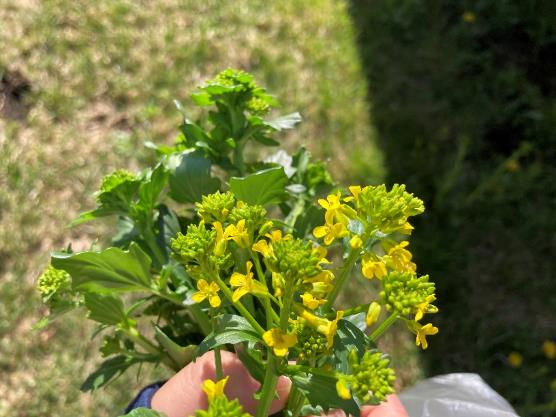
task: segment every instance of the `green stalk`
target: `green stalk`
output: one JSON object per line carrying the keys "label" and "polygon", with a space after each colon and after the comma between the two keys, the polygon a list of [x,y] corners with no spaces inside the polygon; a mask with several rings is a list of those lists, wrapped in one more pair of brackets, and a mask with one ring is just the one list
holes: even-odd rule
{"label": "green stalk", "polygon": [[393,324],[398,317],[398,313],[393,313],[383,322],[382,322],[380,326],[370,335],[370,339],[374,342]]}
{"label": "green stalk", "polygon": [[214,348],[215,362],[216,377],[218,381],[223,379],[224,378],[222,364],[221,353],[220,348]]}
{"label": "green stalk", "polygon": [[[370,303],[366,303],[368,304],[361,305],[344,310],[344,312],[343,316],[345,317],[358,314],[363,312],[367,312],[368,309],[370,305]],[[336,313],[329,313],[327,317],[333,319],[336,317]]]}
{"label": "green stalk", "polygon": [[[279,321],[279,317],[272,307],[269,298],[262,298],[262,303],[265,310],[266,321],[266,325],[268,329],[272,328],[275,321]],[[261,282],[268,291],[268,289],[263,271],[258,256],[251,250],[249,250],[250,255],[254,262],[257,275],[259,282]]]}
{"label": "green stalk", "polygon": [[359,251],[357,250],[351,249],[340,275],[335,281],[334,287],[328,297],[327,301],[323,307],[324,311],[330,310],[334,303],[339,293],[347,281],[354,266],[359,256]]}
{"label": "green stalk", "polygon": [[267,417],[269,412],[272,401],[274,397],[276,385],[278,380],[278,376],[276,372],[276,359],[269,347],[268,352],[268,357],[265,375],[262,386],[262,390],[256,412],[255,417]]}
{"label": "green stalk", "polygon": [[167,354],[159,349],[152,343],[142,335],[139,332],[136,327],[129,327],[131,328],[121,329],[129,339],[135,343],[140,346],[148,353],[156,356],[160,355],[162,363],[171,369],[175,371],[179,370],[180,368]]}
{"label": "green stalk", "polygon": [[256,320],[243,305],[241,301],[233,302],[233,298],[231,290],[228,287],[217,275],[213,276],[214,281],[218,284],[221,290],[225,296],[232,304],[243,316],[253,327],[261,336],[265,331],[259,324]]}
{"label": "green stalk", "polygon": [[305,401],[304,397],[300,390],[294,385],[292,386],[289,397],[288,405],[288,409],[291,413],[291,417],[299,417],[300,412],[303,405]]}

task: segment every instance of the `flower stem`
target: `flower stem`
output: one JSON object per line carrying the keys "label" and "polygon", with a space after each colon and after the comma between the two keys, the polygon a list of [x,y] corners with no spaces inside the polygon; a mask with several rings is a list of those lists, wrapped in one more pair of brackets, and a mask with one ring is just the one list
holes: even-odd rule
{"label": "flower stem", "polygon": [[[262,298],[262,303],[265,310],[266,321],[266,325],[268,329],[272,328],[274,321],[278,322],[279,318],[277,314],[272,307],[269,298]],[[259,281],[268,290],[264,274],[258,256],[251,250],[249,250],[250,255],[254,262],[257,275]]]}
{"label": "flower stem", "polygon": [[374,330],[370,336],[370,339],[374,342],[393,324],[398,317],[398,313],[393,313],[385,320],[384,320],[376,330]]}
{"label": "flower stem", "polygon": [[335,281],[334,286],[331,292],[328,296],[327,302],[323,306],[324,311],[330,310],[333,304],[339,293],[345,284],[358,258],[359,254],[358,250],[351,249],[340,275]]}
{"label": "flower stem", "polygon": [[270,347],[268,350],[268,357],[265,375],[262,386],[262,390],[256,412],[255,417],[267,417],[270,409],[270,406],[274,397],[276,385],[278,380],[278,376],[276,372],[276,357],[271,352]]}

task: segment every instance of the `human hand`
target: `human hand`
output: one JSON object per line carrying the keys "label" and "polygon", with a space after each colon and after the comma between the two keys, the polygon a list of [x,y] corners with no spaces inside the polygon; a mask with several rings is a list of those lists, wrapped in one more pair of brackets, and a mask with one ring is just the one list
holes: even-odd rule
{"label": "human hand", "polygon": [[[164,412],[168,417],[184,417],[193,416],[198,409],[206,409],[208,404],[206,396],[202,389],[203,381],[207,379],[216,380],[216,372],[214,362],[214,352],[208,352],[194,362],[186,366],[163,385],[153,396],[151,404],[153,409]],[[221,351],[223,374],[230,377],[224,390],[226,395],[229,399],[238,399],[246,412],[254,415],[257,407],[257,402],[253,397],[254,393],[259,389],[260,385],[249,373],[237,356],[231,352]],[[390,396],[387,402],[375,407],[367,406],[362,409],[361,417],[408,417],[397,396]],[[291,383],[286,377],[280,377],[276,389],[279,397],[272,402],[270,413],[275,413],[285,407]],[[340,411],[330,412],[327,417],[343,417],[344,413]]]}

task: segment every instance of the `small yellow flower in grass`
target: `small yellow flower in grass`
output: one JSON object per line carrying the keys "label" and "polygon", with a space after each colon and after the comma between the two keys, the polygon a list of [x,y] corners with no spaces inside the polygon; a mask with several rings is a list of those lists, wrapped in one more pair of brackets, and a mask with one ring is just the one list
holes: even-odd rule
{"label": "small yellow flower in grass", "polygon": [[373,301],[369,306],[366,317],[366,325],[369,327],[376,323],[380,315],[381,311],[381,306],[378,302]]}
{"label": "small yellow flower in grass", "polygon": [[416,341],[416,345],[421,346],[423,350],[428,349],[428,343],[425,336],[433,335],[437,334],[439,330],[438,328],[429,323],[423,326],[416,322],[415,321]]}
{"label": "small yellow flower in grass", "polygon": [[200,279],[197,283],[197,287],[199,291],[193,294],[192,298],[196,303],[200,303],[206,299],[208,299],[210,304],[213,308],[219,307],[221,304],[221,300],[218,293],[221,290],[216,282],[212,282],[209,284],[205,279]]}
{"label": "small yellow flower in grass", "polygon": [[311,294],[307,292],[301,296],[303,303],[303,305],[312,310],[316,309],[317,308],[321,305],[325,303],[325,300],[320,300],[316,298]]}
{"label": "small yellow flower in grass", "polygon": [[263,334],[263,339],[266,344],[273,349],[276,356],[283,357],[288,353],[288,349],[294,346],[297,342],[297,337],[295,334],[283,333],[279,328],[274,328],[267,331]]}
{"label": "small yellow flower in grass", "polygon": [[542,349],[545,355],[548,359],[555,359],[556,357],[556,343],[552,341],[548,340],[545,340],[542,346]]}
{"label": "small yellow flower in grass", "polygon": [[362,264],[362,273],[366,278],[371,279],[374,277],[381,279],[387,275],[387,271],[386,266],[383,261],[375,256],[370,254],[363,255]]}
{"label": "small yellow flower in grass", "polygon": [[476,20],[476,16],[474,12],[470,11],[465,11],[462,16],[462,20],[467,23],[474,23]]}
{"label": "small yellow flower in grass", "polygon": [[513,351],[515,352],[511,352],[508,356],[507,359],[509,363],[512,367],[517,368],[521,367],[521,366],[523,362],[523,357],[520,353]]}
{"label": "small yellow flower in grass", "polygon": [[236,225],[230,225],[226,228],[226,232],[230,237],[233,240],[242,248],[247,248],[251,246],[249,235],[247,228],[245,227],[246,223],[245,219],[240,219]]}
{"label": "small yellow flower in grass", "polygon": [[253,274],[251,271],[253,265],[251,261],[248,261],[246,265],[247,270],[246,274],[243,274],[236,272],[233,273],[230,279],[230,283],[232,287],[237,287],[232,296],[232,300],[235,304],[238,300],[246,294],[250,293],[256,295],[269,295],[267,288],[260,282],[253,279]]}
{"label": "small yellow flower in grass", "polygon": [[329,245],[337,238],[345,236],[347,234],[347,230],[345,226],[341,223],[331,224],[327,223],[326,225],[320,226],[315,227],[313,233],[316,238],[324,238],[324,244]]}
{"label": "small yellow flower in grass", "polygon": [[226,377],[216,382],[212,381],[213,380],[208,379],[203,382],[203,390],[206,394],[209,402],[218,397],[224,396],[224,389],[229,377],[227,375]]}

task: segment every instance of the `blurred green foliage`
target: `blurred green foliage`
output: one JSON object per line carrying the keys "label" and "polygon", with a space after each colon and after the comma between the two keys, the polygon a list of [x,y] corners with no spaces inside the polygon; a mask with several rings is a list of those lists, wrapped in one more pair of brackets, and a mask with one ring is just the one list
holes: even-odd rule
{"label": "blurred green foliage", "polygon": [[[427,358],[431,374],[459,371],[477,372],[514,404],[524,416],[553,416],[556,412],[556,361],[542,354],[542,342],[556,336],[556,292],[553,287],[556,264],[556,97],[556,3],[552,1],[520,0],[443,1],[393,0],[351,0],[352,15],[359,30],[359,44],[370,89],[373,117],[385,155],[390,182],[404,182],[413,193],[425,197],[427,213],[420,221],[413,238],[416,259],[438,284],[440,313],[437,322],[441,330]],[[517,368],[511,365],[508,356],[513,350],[523,355],[523,362]]]}

